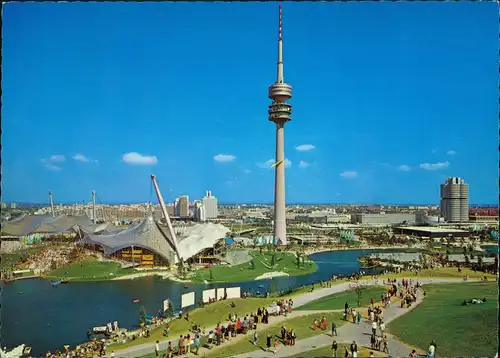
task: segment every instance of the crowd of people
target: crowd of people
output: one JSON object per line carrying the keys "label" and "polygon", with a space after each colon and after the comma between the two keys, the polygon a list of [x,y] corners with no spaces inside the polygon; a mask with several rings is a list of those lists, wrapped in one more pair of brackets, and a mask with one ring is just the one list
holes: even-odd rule
{"label": "crowd of people", "polygon": [[[155,354],[159,357],[171,357],[175,354],[181,356],[192,352],[196,354],[201,346],[208,349],[219,346],[231,340],[239,335],[246,335],[252,331],[252,341],[256,346],[259,341],[257,330],[258,325],[263,324],[269,324],[269,315],[274,315],[278,316],[282,315],[286,316],[293,311],[293,299],[282,299],[268,307],[259,307],[256,312],[247,314],[243,317],[239,317],[234,313],[228,313],[228,320],[226,324],[219,322],[214,329],[207,331],[207,328],[202,328],[195,324],[193,324],[190,334],[180,336],[177,342],[177,349],[175,352],[171,341],[168,342],[167,350],[163,354],[160,350],[158,341],[155,346]],[[287,345],[291,345],[295,343],[295,332],[282,327],[282,338]],[[277,349],[276,339],[273,343],[272,338],[267,337],[267,346],[270,351]],[[206,337],[206,343],[202,345],[201,339]],[[233,302],[230,307],[235,307]]]}

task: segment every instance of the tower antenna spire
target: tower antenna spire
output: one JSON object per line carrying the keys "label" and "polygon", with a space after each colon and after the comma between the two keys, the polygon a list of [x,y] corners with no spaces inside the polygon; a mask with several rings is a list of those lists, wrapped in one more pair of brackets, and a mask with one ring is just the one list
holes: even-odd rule
{"label": "tower antenna spire", "polygon": [[282,7],[283,6],[279,5],[279,24],[278,45],[278,52],[277,73],[277,83],[284,83],[283,59],[282,36],[283,31],[282,12]]}

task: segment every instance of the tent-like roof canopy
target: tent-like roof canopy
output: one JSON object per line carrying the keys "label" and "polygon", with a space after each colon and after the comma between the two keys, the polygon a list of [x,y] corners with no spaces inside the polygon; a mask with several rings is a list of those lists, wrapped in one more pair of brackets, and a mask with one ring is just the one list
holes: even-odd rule
{"label": "tent-like roof canopy", "polygon": [[29,215],[23,214],[18,217],[10,221],[3,223],[1,230],[1,236],[14,236],[19,237],[31,234],[43,223],[47,221],[54,220],[54,218],[48,215]]}
{"label": "tent-like roof canopy", "polygon": [[226,237],[226,233],[231,230],[221,224],[207,223],[202,224],[195,224],[195,225],[186,227],[183,231],[185,238],[181,238],[178,245],[179,249],[179,255],[184,261],[207,248],[211,248],[218,242]]}
{"label": "tent-like roof canopy", "polygon": [[106,256],[125,248],[132,247],[140,247],[154,252],[161,256],[171,263],[175,262],[175,251],[169,239],[154,220],[152,216],[148,216],[144,221],[126,230],[115,233],[100,235],[87,234],[81,242],[84,244],[99,245],[103,247]]}
{"label": "tent-like roof canopy", "polygon": [[45,221],[32,232],[37,233],[60,233],[67,232],[71,230],[78,231],[78,227],[86,231],[94,232],[100,225],[99,224],[95,224],[86,216],[70,216],[62,215]]}
{"label": "tent-like roof canopy", "polygon": [[11,236],[20,237],[31,234],[36,233],[57,234],[72,231],[78,232],[82,231],[88,233],[92,233],[101,232],[105,230],[114,230],[114,226],[110,224],[95,224],[86,216],[69,216],[63,215],[55,217],[48,215],[30,215],[22,214],[22,215],[12,220],[7,222],[2,225],[1,236]]}

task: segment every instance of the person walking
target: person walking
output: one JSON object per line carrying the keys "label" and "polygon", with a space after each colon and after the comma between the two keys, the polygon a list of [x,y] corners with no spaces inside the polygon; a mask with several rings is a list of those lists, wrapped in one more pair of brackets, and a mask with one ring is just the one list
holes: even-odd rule
{"label": "person walking", "polygon": [[350,346],[351,353],[353,356],[354,352],[357,352],[357,345],[355,341],[354,340]]}
{"label": "person walking", "polygon": [[159,341],[157,340],[155,344],[155,356],[158,357],[159,357],[160,353],[158,352],[160,352]]}
{"label": "person walking", "polygon": [[170,340],[168,343],[167,352],[167,356],[168,358],[172,358],[173,352],[173,350],[172,345]]}
{"label": "person walking", "polygon": [[370,340],[372,350],[373,349],[377,348],[376,347],[376,338],[374,334],[372,334]]}
{"label": "person walking", "polygon": [[413,349],[409,356],[409,358],[417,358],[416,351],[417,350]]}
{"label": "person walking", "polygon": [[381,336],[384,336],[385,330],[386,327],[384,322],[382,321],[380,324],[379,329],[380,327]]}
{"label": "person walking", "polygon": [[337,353],[338,345],[336,341],[337,340],[333,340],[331,348],[332,352],[332,357],[335,358],[337,357]]}
{"label": "person walking", "polygon": [[375,320],[372,324],[372,334],[375,335],[376,335],[377,325],[376,321]]}
{"label": "person walking", "polygon": [[331,326],[332,334],[332,338],[335,334],[335,336],[338,336],[337,331],[337,327],[335,323],[336,322],[332,322],[332,328]]}
{"label": "person walking", "polygon": [[362,316],[360,312],[358,312],[357,317],[357,324],[359,324],[361,320]]}
{"label": "person walking", "polygon": [[275,354],[277,351],[278,345],[278,341],[276,338],[274,341],[274,348],[273,353]]}
{"label": "person walking", "polygon": [[434,358],[435,354],[435,348],[436,348],[434,344],[433,345],[434,341],[433,340],[430,345],[428,349],[428,354],[427,352],[426,358]]}
{"label": "person walking", "polygon": [[255,329],[253,336],[253,344],[256,345],[257,345],[258,341],[258,335],[256,330]]}
{"label": "person walking", "polygon": [[200,340],[199,335],[196,335],[196,337],[194,341],[195,349],[195,354],[198,355],[199,348],[200,346]]}
{"label": "person walking", "polygon": [[388,339],[387,335],[384,334],[383,339],[383,347],[382,351],[388,354],[389,354],[388,343]]}
{"label": "person walking", "polygon": [[267,339],[267,350],[270,351],[271,351],[271,342],[272,338],[271,334],[268,334]]}

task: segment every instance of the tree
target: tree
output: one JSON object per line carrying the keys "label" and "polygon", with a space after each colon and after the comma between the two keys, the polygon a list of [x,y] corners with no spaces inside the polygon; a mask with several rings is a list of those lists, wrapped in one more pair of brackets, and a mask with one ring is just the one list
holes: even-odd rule
{"label": "tree", "polygon": [[250,269],[254,270],[255,268],[255,260],[253,257],[252,260],[250,262]]}
{"label": "tree", "polygon": [[168,303],[168,307],[167,308],[164,312],[164,315],[167,317],[171,317],[175,316],[175,311],[174,306],[171,300],[169,299],[167,299]]}
{"label": "tree", "polygon": [[298,252],[296,252],[296,262],[297,268],[300,268],[300,258],[301,254]]}
{"label": "tree", "polygon": [[214,277],[212,269],[210,267],[209,273],[209,277],[210,281],[214,281]]}
{"label": "tree", "polygon": [[465,264],[468,265],[469,265],[470,261],[468,256],[466,255],[464,255],[465,260]]}
{"label": "tree", "polygon": [[146,314],[147,316],[146,310],[144,306],[141,306],[139,312],[139,323],[142,327],[143,326],[146,324]]}
{"label": "tree", "polygon": [[183,260],[181,259],[178,264],[178,275],[182,278],[184,278],[185,274],[185,269]]}
{"label": "tree", "polygon": [[273,253],[271,257],[271,266],[275,266],[276,264],[276,253]]}
{"label": "tree", "polygon": [[262,255],[263,247],[261,244],[259,247],[259,251],[260,255]]}
{"label": "tree", "polygon": [[467,255],[467,249],[464,245],[463,250],[463,254],[464,256]]}
{"label": "tree", "polygon": [[356,293],[357,299],[357,307],[361,307],[361,301],[364,289],[366,288],[358,282],[355,283],[354,289]]}

